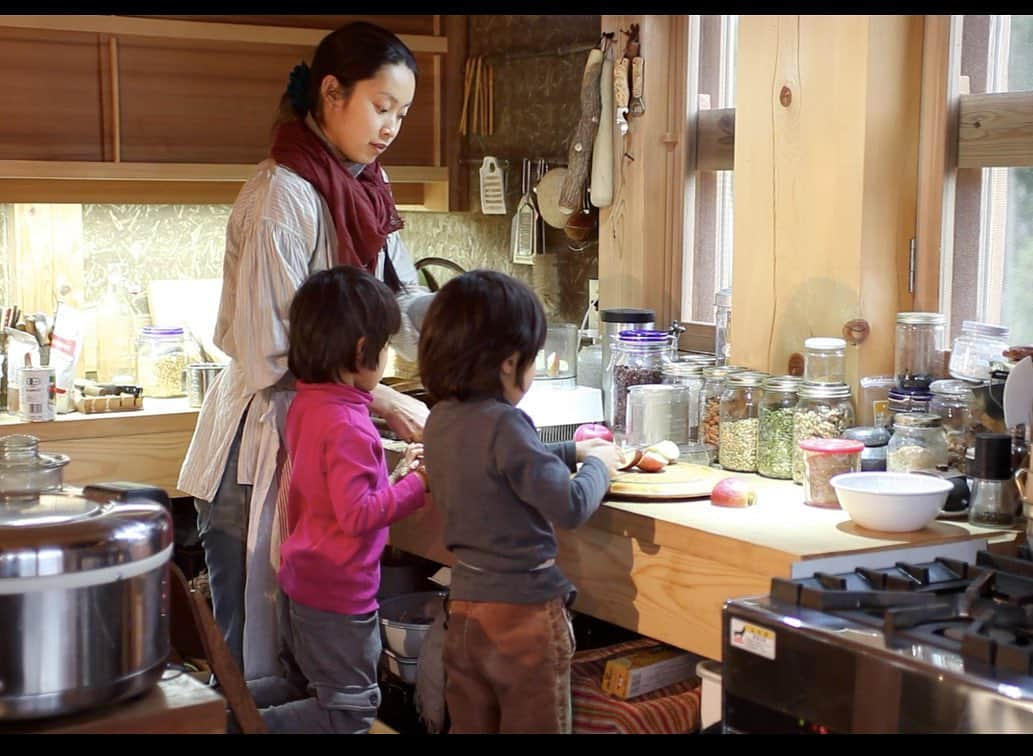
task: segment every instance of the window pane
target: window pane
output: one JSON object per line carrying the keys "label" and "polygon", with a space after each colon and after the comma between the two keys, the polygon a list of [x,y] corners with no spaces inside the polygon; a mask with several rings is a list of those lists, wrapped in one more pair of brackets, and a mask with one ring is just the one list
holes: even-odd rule
{"label": "window pane", "polygon": [[1000,308],[1000,321],[1011,328],[1010,342],[1014,344],[1033,344],[1033,258],[1033,168],[1007,168],[1007,205],[1004,241],[1003,292]]}

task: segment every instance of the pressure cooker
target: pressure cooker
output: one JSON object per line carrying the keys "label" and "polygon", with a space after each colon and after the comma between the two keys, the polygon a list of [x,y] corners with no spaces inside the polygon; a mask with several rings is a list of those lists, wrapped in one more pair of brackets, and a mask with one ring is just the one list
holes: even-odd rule
{"label": "pressure cooker", "polygon": [[160,679],[170,652],[169,617],[169,560],[173,550],[172,523],[165,491],[126,483],[101,484],[79,488],[62,484],[62,468],[70,461],[66,455],[40,452],[37,438],[25,435],[0,436],[0,720],[21,720],[73,713],[128,698],[151,689]]}

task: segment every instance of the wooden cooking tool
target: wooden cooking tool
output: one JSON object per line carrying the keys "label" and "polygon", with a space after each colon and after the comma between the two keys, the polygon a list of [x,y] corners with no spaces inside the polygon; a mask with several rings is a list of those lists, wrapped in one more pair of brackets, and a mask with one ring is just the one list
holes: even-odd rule
{"label": "wooden cooking tool", "polygon": [[582,79],[580,100],[581,104],[581,114],[568,151],[568,171],[561,190],[559,201],[560,210],[566,215],[581,209],[582,193],[589,182],[589,171],[594,142],[598,128],[601,106],[600,80],[603,57],[603,51],[597,47],[590,51]]}
{"label": "wooden cooking tool", "polygon": [[617,473],[611,481],[608,497],[618,499],[641,499],[658,500],[708,497],[717,482],[733,474],[728,472],[707,466],[684,463],[673,463],[657,473],[640,472],[635,470]]}

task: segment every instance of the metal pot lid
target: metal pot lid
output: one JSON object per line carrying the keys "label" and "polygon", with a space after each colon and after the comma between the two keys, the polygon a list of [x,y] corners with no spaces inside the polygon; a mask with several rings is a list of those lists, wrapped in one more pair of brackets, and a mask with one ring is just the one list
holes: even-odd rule
{"label": "metal pot lid", "polygon": [[[171,517],[165,507],[157,503],[101,503],[89,500],[70,490],[40,495],[35,501],[0,500],[0,594],[14,592],[7,580],[29,578],[47,578],[81,573],[80,584],[99,584],[126,576],[112,573],[106,568],[129,569],[131,565],[152,561],[156,567],[171,557],[173,534]],[[82,583],[83,579],[95,581]]]}

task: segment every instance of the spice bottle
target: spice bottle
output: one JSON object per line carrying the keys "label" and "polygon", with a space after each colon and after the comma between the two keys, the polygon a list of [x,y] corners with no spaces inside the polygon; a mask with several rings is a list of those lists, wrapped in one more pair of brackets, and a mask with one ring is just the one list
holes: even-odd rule
{"label": "spice bottle", "polygon": [[711,449],[715,459],[720,439],[719,431],[720,425],[720,401],[725,379],[729,375],[747,370],[737,366],[713,366],[703,368],[702,373],[704,381],[699,402],[699,409],[700,415],[698,436],[700,441]]}
{"label": "spice bottle", "polygon": [[757,468],[757,456],[759,429],[759,407],[763,392],[763,385],[766,374],[753,372],[739,372],[726,377],[720,403],[720,424],[718,461],[724,469],[743,472],[755,472]]}
{"label": "spice bottle", "polygon": [[620,332],[612,347],[610,377],[611,375],[612,416],[607,419],[613,432],[623,434],[626,428],[627,394],[629,386],[645,384],[661,384],[663,365],[671,356],[673,340],[669,333],[653,330],[626,330]]}
{"label": "spice bottle", "polygon": [[840,438],[815,439],[801,440],[800,445],[804,460],[804,503],[813,506],[827,508],[841,508],[835,490],[831,484],[831,479],[840,474],[860,471],[860,459],[864,446],[863,442]]}
{"label": "spice bottle", "polygon": [[918,470],[932,471],[941,466],[946,466],[948,457],[947,441],[940,416],[932,413],[902,413],[895,416],[894,431],[887,448],[887,472],[910,472]]}
{"label": "spice bottle", "polygon": [[802,484],[804,475],[804,461],[799,442],[811,438],[838,438],[845,429],[854,425],[854,413],[849,386],[845,383],[831,384],[819,384],[803,382],[799,387],[797,408],[794,415],[793,434],[793,481]]}
{"label": "spice bottle", "polygon": [[797,392],[802,380],[798,377],[785,375],[766,379],[763,386],[764,391],[759,410],[759,426],[757,471],[763,476],[780,479],[792,479],[793,439],[793,419],[798,399]]}
{"label": "spice bottle", "polygon": [[157,397],[185,396],[184,376],[188,360],[184,342],[184,330],[180,327],[164,328],[146,325],[141,331],[138,341],[137,360],[137,373],[139,382],[145,396]]}
{"label": "spice bottle", "polygon": [[969,522],[978,525],[1009,527],[1015,523],[1015,503],[1009,492],[1014,489],[1011,479],[1011,436],[1005,433],[977,433],[975,441],[974,454],[969,470],[971,490],[969,512]]}

